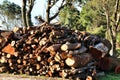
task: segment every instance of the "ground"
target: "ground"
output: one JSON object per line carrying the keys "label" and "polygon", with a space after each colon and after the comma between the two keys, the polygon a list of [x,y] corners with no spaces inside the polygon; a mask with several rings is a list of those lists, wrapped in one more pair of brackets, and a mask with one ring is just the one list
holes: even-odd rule
{"label": "ground", "polygon": [[[23,74],[25,75],[16,75],[4,73],[0,73],[0,80],[69,80],[69,79],[55,78],[50,77],[38,76],[30,76]],[[120,80],[120,74],[114,74],[114,72],[107,72],[109,73],[105,73],[105,75],[97,78],[99,79],[97,80]]]}
{"label": "ground", "polygon": [[[5,73],[4,74],[2,73],[2,74],[0,74],[0,80],[63,80],[63,79],[59,78],[44,77],[44,76],[39,77],[39,76],[28,76],[28,75],[13,75],[13,74],[7,74]],[[64,80],[65,80],[65,79]],[[66,79],[67,80],[67,79]]]}

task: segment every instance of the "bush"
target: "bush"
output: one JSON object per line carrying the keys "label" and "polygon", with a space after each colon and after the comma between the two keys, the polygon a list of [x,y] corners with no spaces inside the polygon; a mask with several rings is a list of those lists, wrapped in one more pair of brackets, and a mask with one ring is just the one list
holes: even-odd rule
{"label": "bush", "polygon": [[103,26],[101,26],[93,29],[91,29],[87,28],[87,32],[91,32],[89,33],[94,34],[96,35],[104,38],[105,36],[106,28],[105,30]]}

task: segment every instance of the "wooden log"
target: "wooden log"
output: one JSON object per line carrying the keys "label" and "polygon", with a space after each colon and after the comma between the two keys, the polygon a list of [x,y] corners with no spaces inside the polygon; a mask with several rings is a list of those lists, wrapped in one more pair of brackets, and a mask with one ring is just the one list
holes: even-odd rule
{"label": "wooden log", "polygon": [[22,60],[21,59],[17,59],[17,63],[20,64],[22,63]]}
{"label": "wooden log", "polygon": [[61,46],[61,44],[54,44],[50,46],[46,49],[50,52],[53,51],[57,51]]}
{"label": "wooden log", "polygon": [[3,66],[1,67],[0,68],[0,73],[7,72],[8,71],[7,67]]}
{"label": "wooden log", "polygon": [[70,49],[69,54],[77,55],[80,55],[81,53],[85,53],[87,50],[88,49],[84,46],[80,47],[79,49],[75,50],[71,50]]}
{"label": "wooden log", "polygon": [[64,31],[59,30],[55,30],[53,29],[51,33],[52,33],[53,36],[64,36],[64,34],[65,36]]}
{"label": "wooden log", "polygon": [[89,52],[95,60],[100,60],[102,57],[102,52],[99,50],[91,46],[90,45]]}
{"label": "wooden log", "polygon": [[15,34],[11,31],[2,31],[4,32],[0,32],[0,35],[4,37],[4,38],[8,40],[9,39]]}
{"label": "wooden log", "polygon": [[61,50],[64,51],[77,49],[81,47],[81,43],[67,43],[69,44],[64,44],[61,46]]}
{"label": "wooden log", "polygon": [[23,62],[23,66],[27,66],[28,62],[29,61],[23,60],[22,64]]}
{"label": "wooden log", "polygon": [[4,56],[2,56],[0,62],[3,63],[7,63],[7,58]]}
{"label": "wooden log", "polygon": [[93,80],[92,77],[93,76],[87,76],[86,80]]}
{"label": "wooden log", "polygon": [[10,45],[12,44],[9,44],[3,48],[2,51],[3,52],[13,55],[14,55],[15,51],[15,48]]}
{"label": "wooden log", "polygon": [[[107,57],[103,57],[105,58],[101,58],[98,64],[99,68],[105,71],[106,71],[114,70],[115,72],[115,67],[116,69],[118,65],[119,67],[120,63],[120,59],[119,58]],[[118,72],[119,72],[119,68],[118,67]],[[116,70],[116,72],[117,72],[117,71]]]}
{"label": "wooden log", "polygon": [[15,34],[11,31],[0,31],[0,49],[1,49],[6,45],[10,38],[13,38],[11,37]]}
{"label": "wooden log", "polygon": [[34,64],[36,65],[36,69],[39,70],[41,68],[40,64]]}
{"label": "wooden log", "polygon": [[68,73],[67,73],[63,70],[59,72],[59,76],[61,76],[63,80],[68,76]]}
{"label": "wooden log", "polygon": [[111,51],[112,45],[109,40],[105,39],[102,39],[101,41],[106,47],[107,45],[108,51],[109,54],[110,49]]}
{"label": "wooden log", "polygon": [[88,49],[84,46],[82,46],[82,47],[78,49],[73,51],[74,54],[78,54],[85,53],[87,50]]}
{"label": "wooden log", "polygon": [[118,74],[120,73],[120,65],[117,65],[115,68],[115,73]]}
{"label": "wooden log", "polygon": [[58,53],[57,53],[54,58],[54,59],[56,62],[60,62],[61,60],[60,54]]}
{"label": "wooden log", "polygon": [[12,58],[12,55],[11,54],[7,54],[6,57],[8,58]]}
{"label": "wooden log", "polygon": [[6,45],[7,41],[3,36],[0,36],[0,49],[1,49]]}
{"label": "wooden log", "polygon": [[73,55],[73,56],[66,59],[65,62],[68,66],[76,68],[80,67],[84,67],[85,66],[92,60],[92,56],[90,54],[86,53],[85,54],[79,55],[75,56],[77,55]]}
{"label": "wooden log", "polygon": [[48,40],[45,36],[44,38],[43,38],[39,41],[39,45],[42,46],[46,44]]}
{"label": "wooden log", "polygon": [[63,61],[64,60],[67,58],[67,54],[69,53],[66,52],[60,52],[60,55]]}
{"label": "wooden log", "polygon": [[41,56],[37,56],[37,61],[41,62],[40,61],[42,60]]}
{"label": "wooden log", "polygon": [[99,43],[97,44],[93,47],[101,51],[102,53],[102,57],[104,57],[108,52],[109,54],[108,50],[109,51],[108,47],[102,43]]}

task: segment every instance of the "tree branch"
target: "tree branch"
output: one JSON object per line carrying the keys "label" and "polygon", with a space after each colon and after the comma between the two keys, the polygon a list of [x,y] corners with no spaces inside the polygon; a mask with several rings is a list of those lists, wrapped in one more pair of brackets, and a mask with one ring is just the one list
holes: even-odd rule
{"label": "tree branch", "polygon": [[50,6],[51,8],[60,0],[53,0],[53,2]]}
{"label": "tree branch", "polygon": [[[58,12],[55,13],[55,14],[50,18],[50,21],[53,20],[56,17],[57,17],[61,9],[64,8],[64,7],[66,4],[64,4],[65,0],[63,0],[59,8],[58,8]],[[64,4],[64,5],[63,5]]]}

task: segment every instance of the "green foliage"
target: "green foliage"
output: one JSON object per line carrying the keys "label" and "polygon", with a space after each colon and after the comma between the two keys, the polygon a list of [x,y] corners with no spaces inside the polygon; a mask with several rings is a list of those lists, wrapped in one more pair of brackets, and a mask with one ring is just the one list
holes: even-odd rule
{"label": "green foliage", "polygon": [[0,10],[2,13],[2,14],[6,15],[9,19],[13,19],[17,17],[14,15],[20,15],[21,13],[21,7],[17,5],[14,3],[9,2],[9,1],[6,0],[4,1],[3,2],[0,6]]}
{"label": "green foliage", "polygon": [[110,73],[106,73],[105,76],[101,77],[99,77],[99,80],[120,80],[120,74],[116,74],[112,72],[108,72]]}
{"label": "green foliage", "polygon": [[80,15],[79,17],[80,13],[79,9],[76,8],[79,7],[84,4],[87,0],[66,0],[67,5],[61,10],[59,14],[60,20],[61,23],[66,26],[72,29],[82,30],[86,30],[85,29],[81,24],[79,21],[80,17]]}
{"label": "green foliage", "polygon": [[68,5],[64,7],[65,8],[61,10],[59,15],[61,23],[66,26],[67,26],[73,29],[79,29],[80,22],[79,24],[78,20],[79,22],[79,12],[74,6]]}
{"label": "green foliage", "polygon": [[117,42],[119,42],[120,44],[120,31],[117,35]]}
{"label": "green foliage", "polygon": [[88,1],[83,7],[80,15],[80,22],[82,26],[88,28],[86,27],[95,28],[100,27],[102,24],[103,26],[106,25],[106,20],[104,14],[103,16],[103,11],[101,7],[100,6],[100,1],[98,0],[92,0]]}
{"label": "green foliage", "polygon": [[118,58],[120,58],[120,48],[118,48],[116,49],[117,53],[116,53]]}
{"label": "green foliage", "polygon": [[[5,29],[10,30],[11,28],[15,26],[21,26],[22,25],[22,21],[21,21],[21,7],[18,5],[14,3],[12,3],[6,0],[4,0],[2,4],[0,4],[0,20],[2,22],[2,26],[4,26],[3,28]],[[6,26],[6,27],[5,27]]]}
{"label": "green foliage", "polygon": [[90,29],[89,28],[88,26],[86,30],[86,31],[92,34],[94,34],[101,37],[105,37],[105,35],[106,29],[102,26],[98,27]]}

